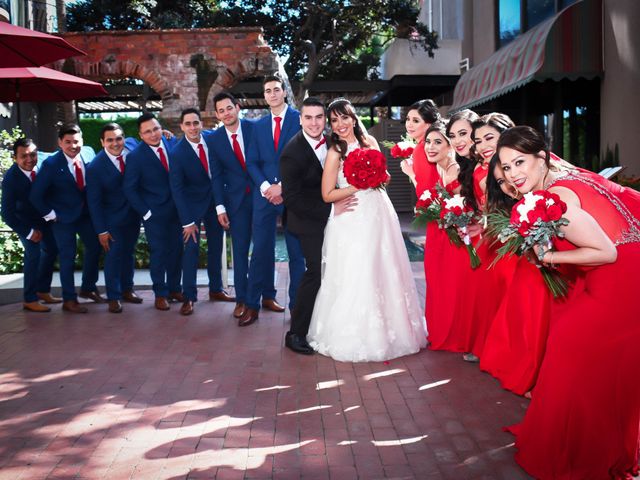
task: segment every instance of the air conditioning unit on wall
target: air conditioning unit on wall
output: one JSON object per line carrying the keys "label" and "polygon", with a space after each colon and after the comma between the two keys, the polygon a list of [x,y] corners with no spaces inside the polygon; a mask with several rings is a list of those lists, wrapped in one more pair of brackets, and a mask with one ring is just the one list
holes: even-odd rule
{"label": "air conditioning unit on wall", "polygon": [[466,58],[460,60],[459,65],[461,74],[469,70],[470,68],[470,60],[467,56]]}

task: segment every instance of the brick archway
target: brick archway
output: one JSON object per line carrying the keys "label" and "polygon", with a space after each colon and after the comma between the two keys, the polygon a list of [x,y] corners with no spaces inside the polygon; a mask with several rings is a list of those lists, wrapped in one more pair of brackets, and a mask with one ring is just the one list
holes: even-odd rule
{"label": "brick archway", "polygon": [[62,68],[67,72],[92,80],[102,82],[111,79],[135,78],[144,81],[163,98],[163,109],[160,116],[168,127],[175,128],[179,121],[179,115],[182,109],[195,106],[201,109],[206,123],[213,118],[212,98],[223,89],[229,89],[242,80],[271,73],[279,70],[279,58],[264,41],[261,28],[234,28],[171,30],[75,32],[62,34],[64,38],[79,49],[87,52],[87,56],[68,59]]}

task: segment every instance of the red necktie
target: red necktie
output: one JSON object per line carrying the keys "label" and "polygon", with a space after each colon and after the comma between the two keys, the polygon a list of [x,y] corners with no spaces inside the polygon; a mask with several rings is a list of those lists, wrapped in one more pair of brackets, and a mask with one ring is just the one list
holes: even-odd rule
{"label": "red necktie", "polygon": [[83,190],[84,188],[84,180],[81,167],[80,166],[80,160],[76,160],[74,163],[75,171],[76,182],[79,190]]}
{"label": "red necktie", "polygon": [[237,139],[237,134],[232,134],[231,136],[232,138],[233,150],[243,170],[246,171],[246,165],[244,157],[241,148]]}
{"label": "red necktie", "polygon": [[164,152],[162,147],[157,148],[159,156],[162,165],[167,172],[169,171],[169,167],[166,156]]}
{"label": "red necktie", "polygon": [[125,168],[125,164],[122,155],[121,155],[117,157],[119,164],[120,173],[123,174],[124,174]]}
{"label": "red necktie", "polygon": [[30,173],[30,177],[32,182],[35,181],[36,175],[36,173],[33,169]]}
{"label": "red necktie", "polygon": [[326,138],[323,136],[321,140],[319,141],[315,147],[315,151],[316,150],[322,146],[322,145],[326,143]]}
{"label": "red necktie", "polygon": [[209,169],[207,157],[202,144],[198,144],[198,148],[199,158],[202,165],[204,169],[207,174],[209,173]]}
{"label": "red necktie", "polygon": [[274,122],[275,120],[276,124],[274,132],[274,147],[277,152],[278,148],[281,131],[281,124],[282,118],[278,116],[274,117]]}

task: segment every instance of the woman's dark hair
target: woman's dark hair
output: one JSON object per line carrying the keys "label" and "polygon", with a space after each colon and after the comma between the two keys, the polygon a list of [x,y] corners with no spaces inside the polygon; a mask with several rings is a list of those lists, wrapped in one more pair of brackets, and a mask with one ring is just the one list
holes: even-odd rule
{"label": "woman's dark hair", "polygon": [[[362,148],[366,148],[370,146],[366,140],[366,136],[359,121],[353,106],[349,100],[340,97],[332,101],[327,108],[327,116],[330,120],[332,114],[337,115],[346,115],[352,118],[355,122],[354,133],[358,142]],[[331,144],[335,146],[337,150],[344,159],[348,148],[347,142],[339,138],[337,134],[332,131],[331,136]]]}
{"label": "woman's dark hair", "polygon": [[[459,179],[461,186],[461,195],[465,197],[467,204],[473,207],[477,212],[478,208],[478,202],[475,197],[474,186],[473,173],[480,159],[475,151],[475,146],[471,147],[470,160],[460,172]],[[487,126],[492,127],[500,133],[515,125],[509,116],[498,112],[494,112],[485,115],[471,122],[472,131],[471,136],[475,144],[475,133],[477,129]]]}
{"label": "woman's dark hair", "polygon": [[[473,188],[473,172],[476,162],[472,156],[468,157],[463,157],[456,153],[456,159],[460,167],[458,178],[461,188],[461,194],[472,207],[477,211],[477,203],[475,199]],[[454,123],[460,120],[464,120],[468,122],[470,126],[469,136],[471,133],[473,122],[477,121],[480,117],[474,112],[468,109],[464,109],[450,116],[448,122],[446,132],[448,137],[450,134],[450,130]]]}
{"label": "woman's dark hair", "polygon": [[426,130],[425,135],[425,140],[429,133],[433,132],[437,132],[441,134],[450,145],[450,140],[447,133],[447,126],[446,122],[442,120],[438,120],[430,125],[430,127]]}
{"label": "woman's dark hair", "polygon": [[434,101],[430,99],[424,99],[414,103],[408,107],[407,111],[416,110],[425,123],[432,124],[442,119],[438,109]]}
{"label": "woman's dark hair", "polygon": [[508,147],[523,153],[537,155],[540,151],[544,151],[545,155],[544,160],[548,168],[550,165],[550,152],[549,147],[542,134],[533,128],[528,126],[515,126],[503,132],[498,140],[495,157],[498,157],[500,149],[504,147]]}
{"label": "woman's dark hair", "polygon": [[499,159],[498,155],[494,155],[489,162],[487,179],[486,183],[487,195],[487,210],[490,212],[502,210],[509,213],[517,201],[516,199],[504,193],[494,173],[499,164]]}

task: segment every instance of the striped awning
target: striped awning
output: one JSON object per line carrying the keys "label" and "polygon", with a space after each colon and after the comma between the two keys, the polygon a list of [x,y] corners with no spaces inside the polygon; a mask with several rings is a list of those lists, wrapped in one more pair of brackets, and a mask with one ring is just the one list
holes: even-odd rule
{"label": "striped awning", "polygon": [[514,90],[532,81],[555,80],[585,78],[590,79],[602,75],[602,39],[601,0],[581,0],[567,7],[553,17],[529,30],[498,50],[488,59],[472,68],[462,75],[455,88],[452,111],[471,108]]}

